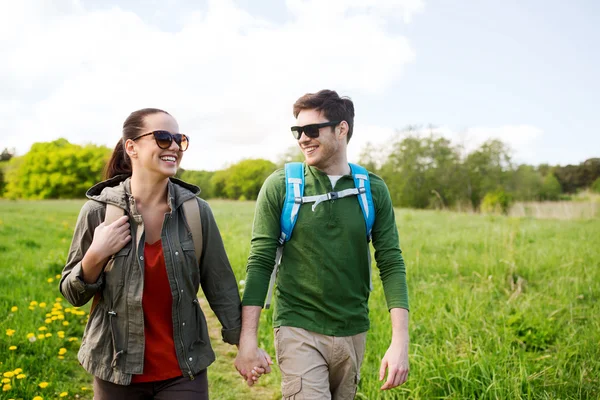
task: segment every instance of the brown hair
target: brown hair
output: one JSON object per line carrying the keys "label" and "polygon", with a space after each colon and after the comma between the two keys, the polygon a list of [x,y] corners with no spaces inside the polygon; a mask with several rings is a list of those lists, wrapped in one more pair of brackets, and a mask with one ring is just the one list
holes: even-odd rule
{"label": "brown hair", "polygon": [[293,114],[296,119],[302,110],[315,110],[323,113],[326,118],[330,121],[347,121],[349,128],[347,138],[348,143],[353,133],[354,109],[353,103],[349,97],[340,97],[337,92],[330,90],[322,90],[316,93],[308,93],[299,98],[293,105]]}
{"label": "brown hair", "polygon": [[124,144],[127,139],[131,139],[140,134],[145,125],[144,120],[146,116],[158,113],[170,114],[164,110],[153,108],[145,108],[133,112],[128,116],[123,125],[122,135],[115,147],[110,159],[105,168],[104,173],[104,179],[109,179],[121,174],[130,175],[132,174],[132,167],[130,158],[125,151]]}

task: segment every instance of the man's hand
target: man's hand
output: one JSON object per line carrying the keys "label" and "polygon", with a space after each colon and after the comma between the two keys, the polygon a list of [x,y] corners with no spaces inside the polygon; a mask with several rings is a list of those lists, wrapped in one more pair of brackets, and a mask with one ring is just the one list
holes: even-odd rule
{"label": "man's hand", "polygon": [[252,386],[258,379],[263,374],[272,372],[270,367],[273,363],[269,355],[263,350],[257,347],[241,346],[236,357],[234,364],[240,374],[249,386]]}
{"label": "man's hand", "polygon": [[407,379],[409,370],[408,351],[408,341],[405,343],[400,343],[398,344],[392,343],[386,352],[382,360],[379,375],[379,380],[383,381],[387,369],[388,373],[386,382],[382,385],[381,390],[388,390],[403,384]]}
{"label": "man's hand", "polygon": [[383,390],[389,390],[402,384],[407,380],[409,369],[408,353],[409,347],[408,316],[408,310],[400,308],[392,308],[390,312],[392,327],[392,341],[381,362],[379,377],[380,382],[384,380],[386,369],[388,370],[387,379],[380,389]]}

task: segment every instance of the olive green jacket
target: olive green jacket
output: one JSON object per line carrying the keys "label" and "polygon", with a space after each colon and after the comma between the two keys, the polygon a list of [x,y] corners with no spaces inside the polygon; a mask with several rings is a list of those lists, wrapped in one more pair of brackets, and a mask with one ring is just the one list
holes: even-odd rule
{"label": "olive green jacket", "polygon": [[[60,292],[74,306],[83,306],[100,290],[101,297],[96,307],[91,311],[78,355],[79,361],[86,370],[100,379],[123,385],[130,385],[132,374],[142,374],[144,365],[144,318],[142,306],[144,263],[143,259],[145,238],[141,216],[136,210],[134,198],[131,194],[129,177],[119,176],[96,185],[87,192],[89,200],[82,207],[60,283]],[[213,362],[215,355],[210,344],[206,320],[198,302],[197,295],[200,286],[223,327],[222,332],[223,341],[238,345],[241,326],[241,313],[240,298],[236,280],[228,260],[218,228],[208,203],[198,198],[202,227],[203,248],[199,267],[196,262],[192,235],[184,217],[182,204],[199,193],[199,188],[171,177],[168,186],[168,200],[171,211],[165,214],[161,236],[166,267],[173,300],[172,312],[175,349],[182,374],[191,378]],[[94,284],[87,284],[83,281],[81,262],[92,241],[95,228],[103,222],[108,202],[125,210],[131,225],[131,241],[112,257],[114,262],[110,271],[105,270]]]}

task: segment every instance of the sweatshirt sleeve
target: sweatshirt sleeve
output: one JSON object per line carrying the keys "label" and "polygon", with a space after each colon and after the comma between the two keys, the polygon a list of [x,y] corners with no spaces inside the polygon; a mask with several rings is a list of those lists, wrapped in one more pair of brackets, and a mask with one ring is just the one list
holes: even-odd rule
{"label": "sweatshirt sleeve", "polygon": [[199,203],[202,223],[203,243],[203,250],[200,263],[201,279],[201,286],[209,304],[222,325],[222,339],[229,344],[238,344],[241,330],[241,312],[240,297],[236,279],[227,256],[219,229],[209,205],[204,200],[198,199]]}
{"label": "sweatshirt sleeve", "polygon": [[259,306],[263,307],[269,284],[270,276],[274,268],[275,257],[280,233],[280,219],[285,189],[285,170],[278,170],[268,177],[261,189],[258,196],[253,224],[250,252],[247,264],[247,275],[242,304],[244,306]]}
{"label": "sweatshirt sleeve", "polygon": [[384,290],[388,309],[397,308],[409,309],[408,291],[406,279],[406,270],[404,261],[399,244],[399,239],[398,232],[395,220],[395,215],[389,191],[383,180],[375,175],[371,175],[372,189],[376,210],[376,217],[372,232],[372,239],[375,250],[375,258]]}
{"label": "sweatshirt sleeve", "polygon": [[82,306],[88,302],[102,286],[103,282],[103,274],[101,274],[96,282],[89,284],[84,282],[81,262],[85,254],[91,245],[96,227],[101,224],[104,218],[105,209],[103,204],[95,201],[89,200],[84,205],[81,210],[77,221],[68,255],[66,264],[62,272],[59,288],[61,293],[69,303],[75,306]]}

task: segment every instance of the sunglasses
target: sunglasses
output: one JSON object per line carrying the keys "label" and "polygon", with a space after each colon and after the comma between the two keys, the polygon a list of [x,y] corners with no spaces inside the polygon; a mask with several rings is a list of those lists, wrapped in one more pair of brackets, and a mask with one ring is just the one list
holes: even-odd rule
{"label": "sunglasses", "polygon": [[320,128],[338,125],[341,121],[331,121],[317,124],[313,124],[302,126],[295,126],[291,127],[292,134],[295,139],[299,140],[303,133],[310,138],[319,138]]}
{"label": "sunglasses", "polygon": [[178,145],[181,151],[186,151],[189,146],[189,138],[184,134],[179,133],[173,134],[168,131],[162,130],[159,130],[139,135],[131,139],[131,140],[135,141],[143,137],[150,135],[154,135],[154,138],[158,147],[162,149],[168,149],[171,145],[173,141]]}

